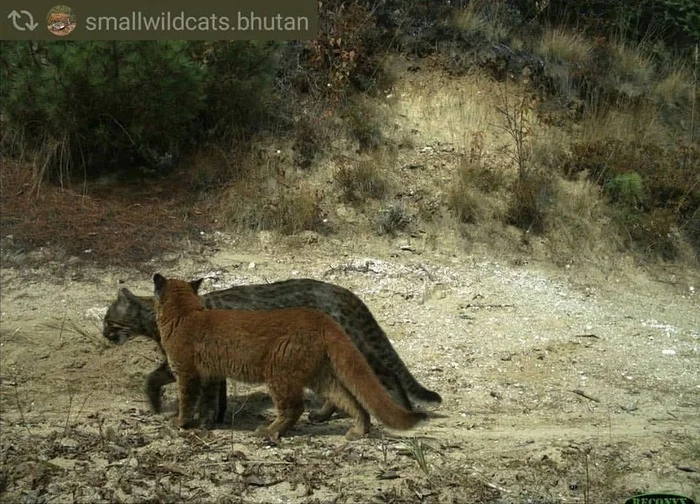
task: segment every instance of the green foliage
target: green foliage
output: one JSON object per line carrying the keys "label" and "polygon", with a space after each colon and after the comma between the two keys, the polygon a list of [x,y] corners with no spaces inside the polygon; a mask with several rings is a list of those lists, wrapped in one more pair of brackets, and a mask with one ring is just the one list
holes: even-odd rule
{"label": "green foliage", "polygon": [[606,191],[614,201],[617,201],[629,206],[638,206],[644,198],[644,190],[642,177],[637,172],[628,172],[630,173],[619,174],[607,179],[604,185]]}
{"label": "green foliage", "polygon": [[665,147],[647,144],[610,140],[597,142],[573,144],[571,153],[564,163],[564,172],[570,179],[582,174],[602,186],[615,205],[614,217],[629,240],[629,245],[657,254],[664,258],[672,258],[678,251],[678,233],[683,231],[696,249],[700,252],[700,169],[700,149],[691,145],[676,145]]}
{"label": "green foliage", "polygon": [[187,145],[194,131],[194,121],[204,105],[205,67],[189,59],[184,42],[66,42],[5,42],[2,49],[3,67],[2,110],[9,128],[23,131],[23,136],[33,143],[54,140],[63,144],[62,149],[70,153],[70,160],[65,166],[56,166],[58,159],[45,159],[50,171],[112,166],[118,163],[141,166],[143,170],[163,170]]}
{"label": "green foliage", "polygon": [[206,104],[202,119],[202,129],[209,136],[219,140],[234,134],[240,137],[245,137],[250,133],[260,129],[264,126],[263,122],[269,115],[272,85],[277,66],[277,53],[282,44],[274,41],[199,41],[188,43],[193,59],[207,67],[207,77],[205,86]]}
{"label": "green foliage", "polygon": [[652,1],[648,0],[644,4],[655,13],[661,17],[670,37],[678,36],[679,33],[683,39],[687,39],[690,43],[700,41],[700,4],[695,0],[658,0]]}
{"label": "green foliage", "polygon": [[113,171],[127,175],[164,173],[174,166],[182,154],[207,137],[221,139],[225,133],[250,127],[260,115],[264,96],[274,74],[275,45],[249,42],[121,41],[93,41],[87,42],[53,41],[49,42],[6,42],[2,44],[2,112],[4,120],[4,143],[19,139],[27,144],[22,146],[39,152],[37,178],[42,179],[46,174],[63,177],[79,169],[88,176]]}

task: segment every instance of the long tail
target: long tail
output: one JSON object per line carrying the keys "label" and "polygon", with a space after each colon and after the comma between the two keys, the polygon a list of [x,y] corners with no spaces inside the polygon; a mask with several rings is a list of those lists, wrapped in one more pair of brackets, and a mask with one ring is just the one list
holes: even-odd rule
{"label": "long tail", "polygon": [[[331,300],[338,300],[339,306],[328,312],[345,330],[348,336],[364,355],[374,354],[383,356],[380,362],[383,369],[376,369],[377,373],[381,374],[387,370],[395,376],[408,394],[415,400],[428,403],[441,403],[442,399],[439,394],[426,388],[414,377],[392,345],[386,334],[374,317],[371,311],[363,301],[349,290],[336,285],[323,283],[315,280],[305,280],[317,284],[317,290],[323,289],[330,292],[324,292],[324,302]],[[350,306],[354,311],[352,318],[366,321],[361,327],[351,324],[343,323],[344,313]],[[318,306],[322,305],[321,301],[317,301]]]}
{"label": "long tail", "polygon": [[442,398],[438,393],[426,388],[417,381],[404,365],[403,368],[407,373],[398,373],[401,379],[408,392],[413,398],[423,402],[432,403],[442,403]]}
{"label": "long tail", "polygon": [[392,429],[406,430],[412,428],[420,421],[427,417],[426,413],[406,410],[393,401],[363,356],[339,326],[332,320],[328,319],[329,326],[325,332],[326,349],[334,372],[340,381],[358,401],[361,405],[372,413],[383,423]]}
{"label": "long tail", "polygon": [[370,328],[374,332],[376,336],[370,339],[374,345],[379,344],[382,348],[378,354],[385,354],[389,357],[382,359],[383,364],[397,377],[410,396],[416,400],[427,403],[440,404],[442,401],[441,395],[425,387],[415,378],[391,344],[388,338],[381,327],[374,318],[368,308],[365,307],[369,316],[374,323]]}

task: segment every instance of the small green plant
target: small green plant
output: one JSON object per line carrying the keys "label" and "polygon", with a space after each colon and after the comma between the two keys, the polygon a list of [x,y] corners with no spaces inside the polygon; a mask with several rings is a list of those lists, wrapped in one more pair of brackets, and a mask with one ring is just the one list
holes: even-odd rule
{"label": "small green plant", "polygon": [[421,439],[417,438],[413,438],[408,442],[407,448],[412,457],[416,460],[417,464],[427,476],[430,472],[430,468],[428,464],[426,455],[427,451],[427,446],[423,443]]}
{"label": "small green plant", "polygon": [[637,172],[629,172],[628,173],[620,174],[610,177],[604,184],[605,191],[613,200],[632,207],[636,207],[640,205],[644,198],[644,186],[642,178]]}
{"label": "small green plant", "polygon": [[667,147],[646,143],[614,141],[609,140],[600,142],[586,142],[574,144],[570,153],[562,164],[565,175],[571,178],[584,173],[588,179],[602,187],[613,203],[612,218],[620,229],[624,243],[627,247],[667,259],[677,257],[684,234],[698,252],[698,217],[700,205],[700,173],[697,168],[700,163],[700,150],[694,146],[681,144]]}

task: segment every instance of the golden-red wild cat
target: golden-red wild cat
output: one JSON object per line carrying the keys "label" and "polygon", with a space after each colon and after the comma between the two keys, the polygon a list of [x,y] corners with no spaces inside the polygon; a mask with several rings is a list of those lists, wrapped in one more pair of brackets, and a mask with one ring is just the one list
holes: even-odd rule
{"label": "golden-red wild cat", "polygon": [[159,274],[153,276],[156,305],[156,319],[168,361],[176,376],[179,395],[178,425],[185,428],[193,425],[193,416],[203,385],[228,378],[249,383],[266,383],[277,410],[277,418],[267,427],[260,426],[255,433],[277,437],[294,425],[303,411],[304,388],[309,388],[332,401],[356,420],[346,436],[350,439],[361,437],[369,431],[370,421],[368,410],[387,426],[397,429],[410,429],[427,416],[423,413],[407,410],[393,401],[363,356],[337,323],[323,312],[303,307],[260,311],[207,309],[190,284],[182,280],[168,279]]}

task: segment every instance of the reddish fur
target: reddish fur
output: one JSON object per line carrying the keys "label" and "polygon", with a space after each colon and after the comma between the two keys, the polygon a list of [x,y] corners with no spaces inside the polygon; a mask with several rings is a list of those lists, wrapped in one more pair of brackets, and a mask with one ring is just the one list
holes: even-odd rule
{"label": "reddish fur", "polygon": [[180,400],[178,423],[183,426],[190,426],[200,384],[230,378],[245,382],[266,382],[277,408],[278,417],[269,427],[258,432],[275,436],[291,427],[303,412],[303,391],[306,386],[330,399],[356,419],[356,425],[348,433],[348,437],[359,437],[369,430],[369,419],[365,407],[387,426],[398,429],[409,429],[426,416],[421,413],[409,411],[394,403],[362,355],[335,321],[322,312],[303,307],[261,311],[233,310],[207,310],[188,282],[156,276],[156,314],[164,348],[171,366],[177,377]]}

